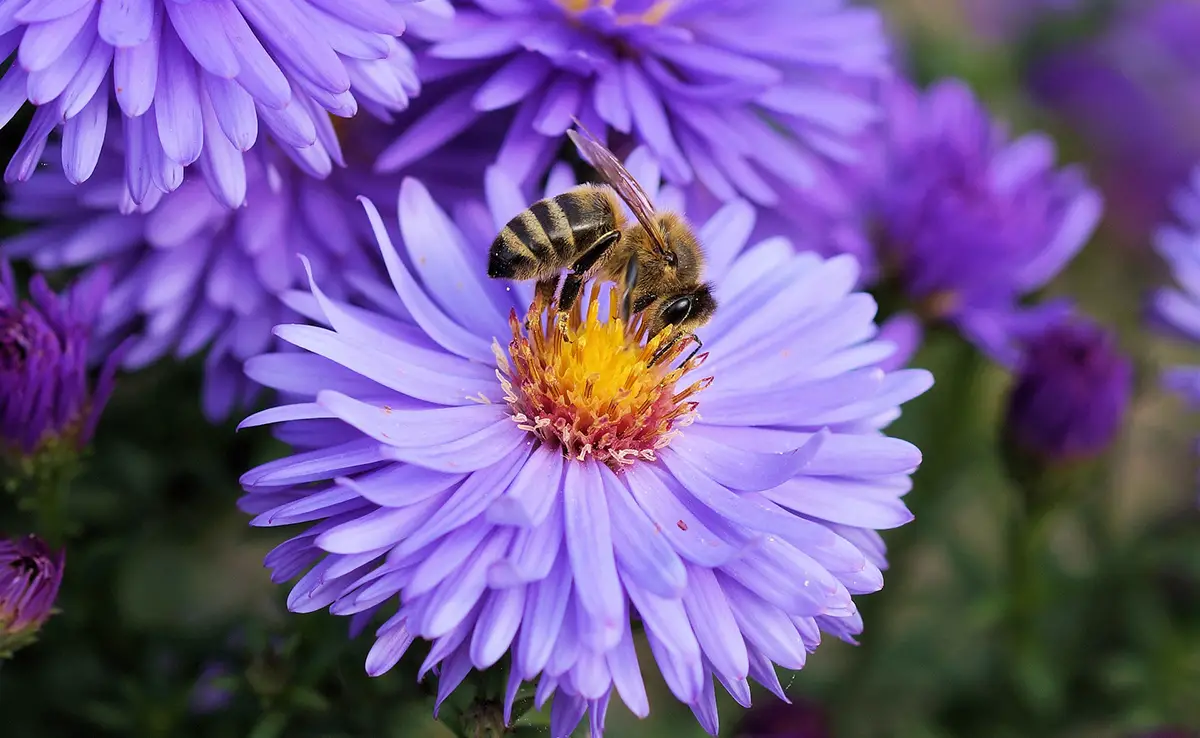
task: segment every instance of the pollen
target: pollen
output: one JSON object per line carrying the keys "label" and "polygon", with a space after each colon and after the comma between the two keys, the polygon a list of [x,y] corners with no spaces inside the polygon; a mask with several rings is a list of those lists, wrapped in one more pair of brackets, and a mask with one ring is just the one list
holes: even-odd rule
{"label": "pollen", "polygon": [[[582,461],[590,456],[617,471],[640,460],[654,462],[657,453],[698,417],[698,403],[690,398],[711,384],[712,377],[703,378],[677,390],[681,378],[701,366],[707,353],[679,362],[692,343],[691,337],[675,336],[671,327],[650,338],[639,314],[627,323],[618,316],[618,290],[608,290],[605,297],[595,284],[587,300],[580,300],[563,318],[536,300],[523,322],[513,310],[509,320],[513,337],[506,355],[498,343],[492,344],[498,363],[497,373],[514,420],[521,429],[560,449],[564,456]],[[601,300],[608,303],[608,321],[600,320]]]}
{"label": "pollen", "polygon": [[[663,21],[678,0],[657,0],[651,6],[639,13],[619,13],[616,18],[617,25],[656,25]],[[557,0],[569,13],[578,14],[595,7],[613,9],[617,0]]]}

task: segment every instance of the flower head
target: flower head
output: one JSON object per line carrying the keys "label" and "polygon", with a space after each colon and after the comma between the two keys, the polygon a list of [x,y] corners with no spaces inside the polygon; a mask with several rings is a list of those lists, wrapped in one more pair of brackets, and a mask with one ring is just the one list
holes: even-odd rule
{"label": "flower head", "polygon": [[107,353],[99,379],[92,385],[86,365],[97,313],[107,293],[109,281],[107,271],[99,271],[80,280],[60,295],[53,293],[42,276],[37,274],[29,283],[30,300],[20,300],[13,272],[5,261],[0,261],[0,459],[9,454],[29,459],[49,446],[61,444],[71,453],[84,447],[91,438],[100,414],[112,390],[116,367],[122,350]]}
{"label": "flower head", "polygon": [[[379,192],[383,182],[353,164],[323,180],[310,178],[276,147],[262,146],[246,156],[247,207],[229,210],[190,169],[179,188],[166,195],[154,191],[140,206],[132,202],[122,184],[122,162],[114,152],[105,152],[93,178],[78,186],[70,185],[48,167],[28,182],[13,186],[6,208],[7,217],[42,223],[0,244],[0,255],[29,258],[42,269],[102,265],[112,271],[114,284],[96,319],[97,330],[109,344],[133,336],[123,366],[135,370],[170,353],[181,359],[208,347],[204,407],[210,418],[222,418],[256,391],[240,369],[244,359],[269,349],[272,339],[270,327],[294,315],[278,296],[304,278],[294,255],[303,252],[326,273],[340,275],[327,286],[338,295],[357,277],[374,270],[372,236],[357,214],[356,194]],[[372,130],[366,121],[353,121],[344,129],[350,142]]]}
{"label": "flower head", "polygon": [[[776,238],[743,250],[755,213],[745,202],[729,203],[699,228],[721,307],[701,332],[706,353],[688,359],[681,344],[656,364],[654,338],[619,317],[611,285],[588,284],[563,333],[552,320],[521,321],[533,302],[532,285],[487,279],[487,249],[498,228],[528,203],[498,169],[488,176],[490,208],[467,203],[450,219],[416,180],[405,181],[400,198],[401,250],[396,251],[374,206],[367,205],[395,291],[374,311],[333,300],[313,281],[310,317],[327,326],[279,325],[277,335],[305,352],[268,354],[246,363],[251,377],[286,391],[291,403],[251,416],[243,426],[271,424],[298,452],[247,472],[242,506],[261,526],[308,525],[266,557],[275,582],[300,576],[287,601],[294,612],[322,610],[363,619],[400,599],[399,609],[378,630],[366,666],[371,675],[388,671],[417,637],[433,641],[421,675],[440,664],[438,704],[474,669],[486,669],[510,651],[508,710],[522,681],[537,679],[537,707],[554,695],[550,735],[567,736],[588,711],[593,735],[600,735],[613,689],[636,715],[650,711],[634,647],[636,617],[670,689],[714,735],[718,729],[713,676],[743,705],[749,705],[749,677],[782,696],[773,664],[800,669],[824,630],[848,641],[863,627],[852,597],[882,586],[883,546],[875,529],[900,526],[911,518],[902,501],[920,457],[915,447],[881,433],[903,402],[929,387],[929,374],[915,370],[888,373],[877,367],[896,347],[875,339],[874,301],[852,290],[858,275],[853,258],[820,259]],[[646,152],[637,152],[628,165],[643,185],[659,182]],[[657,203],[680,201],[655,187],[647,187]],[[555,169],[548,189],[561,192],[563,171]]]}
{"label": "flower head", "polygon": [[[219,0],[215,2],[144,0],[140,2],[17,0],[0,7],[0,56],[12,59],[0,78],[0,125],[6,124],[26,100],[37,107],[30,125],[5,174],[6,182],[24,180],[35,174],[50,132],[60,128],[62,171],[75,184],[90,179],[104,149],[120,150],[124,182],[134,203],[143,203],[152,191],[171,192],[183,183],[185,167],[197,162],[216,198],[233,207],[245,201],[247,185],[243,154],[259,141],[260,127],[307,173],[323,178],[342,157],[328,114],[350,118],[360,105],[381,116],[403,109],[419,87],[411,52],[398,40],[407,16],[418,22],[451,14],[447,0],[429,0],[409,7],[405,0]],[[109,123],[110,102],[114,97],[122,116]],[[106,128],[115,128],[119,135],[106,145]]]}
{"label": "flower head", "polygon": [[38,631],[53,612],[52,608],[60,587],[65,561],[65,551],[54,552],[40,539],[32,535],[12,540],[0,539],[0,657],[7,657],[20,648],[32,643]]}
{"label": "flower head", "polygon": [[1054,325],[1024,341],[1016,382],[1009,399],[1005,431],[1023,452],[1053,464],[1087,460],[1103,452],[1114,440],[1121,426],[1132,394],[1133,364],[1119,349],[1114,335],[1100,326],[1078,317]]}
{"label": "flower head", "polygon": [[1012,339],[1016,333],[1028,333],[1064,314],[1056,304],[1026,311],[1018,305],[1021,298],[1047,284],[1085,244],[1100,217],[1101,199],[1076,168],[1054,169],[1054,145],[1047,135],[1029,134],[1011,142],[965,85],[953,80],[939,82],[922,93],[899,81],[889,92],[887,126],[877,174],[868,177],[866,206],[877,241],[877,257],[883,277],[892,280],[925,317],[949,321],[999,361],[1012,365],[1018,353]]}
{"label": "flower head", "polygon": [[610,130],[623,133],[649,148],[673,183],[698,181],[724,201],[740,195],[764,205],[775,205],[781,188],[811,188],[824,161],[855,158],[853,139],[877,117],[876,105],[867,95],[870,82],[887,74],[887,45],[879,12],[842,2],[798,3],[791,0],[515,0],[503,2],[468,0],[458,4],[454,20],[426,34],[435,41],[420,54],[423,77],[439,102],[417,117],[379,158],[378,167],[393,172],[429,154],[478,121],[508,130],[496,161],[519,182],[536,181],[553,158],[574,115],[603,139]]}

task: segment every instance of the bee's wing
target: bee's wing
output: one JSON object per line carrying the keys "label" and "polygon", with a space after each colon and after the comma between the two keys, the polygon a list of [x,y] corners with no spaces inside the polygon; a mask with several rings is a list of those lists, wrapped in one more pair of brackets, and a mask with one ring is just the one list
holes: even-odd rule
{"label": "bee's wing", "polygon": [[616,156],[598,141],[577,119],[576,122],[579,131],[567,130],[568,134],[586,160],[590,162],[607,184],[611,186],[628,206],[650,236],[659,253],[666,253],[666,245],[654,217],[654,208],[645,192]]}

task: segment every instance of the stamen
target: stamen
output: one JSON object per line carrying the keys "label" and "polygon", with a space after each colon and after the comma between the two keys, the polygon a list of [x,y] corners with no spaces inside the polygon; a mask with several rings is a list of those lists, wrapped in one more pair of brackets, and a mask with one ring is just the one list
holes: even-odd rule
{"label": "stamen", "polygon": [[523,322],[513,310],[509,322],[513,337],[506,357],[498,344],[492,345],[497,357],[497,375],[516,426],[561,449],[565,457],[581,460],[592,457],[617,471],[639,460],[654,461],[656,451],[664,447],[696,418],[698,403],[687,400],[713,382],[710,376],[676,391],[676,381],[705,362],[706,353],[675,365],[690,341],[672,339],[673,327],[648,338],[648,326],[639,314],[626,323],[619,316],[620,290],[607,290],[608,320],[600,321],[601,288],[593,283],[587,300],[578,300],[563,322],[553,319],[542,320],[549,309],[536,298]]}

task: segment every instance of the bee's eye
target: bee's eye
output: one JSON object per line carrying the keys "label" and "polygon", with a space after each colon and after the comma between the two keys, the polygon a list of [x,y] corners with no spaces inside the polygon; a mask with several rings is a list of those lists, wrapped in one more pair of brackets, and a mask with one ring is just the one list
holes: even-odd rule
{"label": "bee's eye", "polygon": [[667,265],[674,267],[676,264],[676,256],[674,252],[667,250],[664,257]]}
{"label": "bee's eye", "polygon": [[662,316],[665,323],[675,325],[680,325],[686,320],[690,313],[692,308],[692,298],[689,296],[685,296],[676,299],[667,305],[662,312]]}

